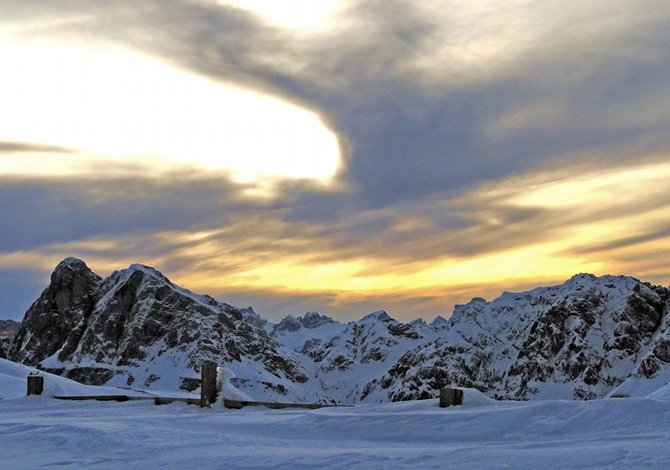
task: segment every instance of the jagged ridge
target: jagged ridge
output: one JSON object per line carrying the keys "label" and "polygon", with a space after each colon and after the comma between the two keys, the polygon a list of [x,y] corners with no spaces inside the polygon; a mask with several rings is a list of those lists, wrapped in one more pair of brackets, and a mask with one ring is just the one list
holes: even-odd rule
{"label": "jagged ridge", "polygon": [[506,399],[558,398],[590,399],[614,393],[626,394],[666,384],[670,378],[669,290],[628,277],[579,274],[560,286],[539,288],[523,293],[506,293],[491,302],[478,298],[455,308],[450,320],[438,317],[431,325],[419,320],[407,324],[396,321],[382,310],[346,325],[314,312],[298,317],[288,316],[275,325],[260,317],[250,308],[240,309],[177,287],[156,270],[137,264],[102,279],[90,271],[83,261],[69,258],[58,265],[46,290],[27,312],[9,354],[11,359],[49,369],[86,382],[187,389],[197,385],[196,376],[200,362],[211,359],[225,365],[231,382],[253,397],[351,403],[390,401],[434,397],[442,385],[474,387],[494,397]]}

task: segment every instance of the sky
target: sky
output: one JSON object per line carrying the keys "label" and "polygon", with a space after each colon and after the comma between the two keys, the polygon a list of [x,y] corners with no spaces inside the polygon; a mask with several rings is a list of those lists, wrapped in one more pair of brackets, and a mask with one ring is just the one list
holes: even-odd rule
{"label": "sky", "polygon": [[476,296],[492,299],[504,292],[560,283],[577,273],[629,275],[657,284],[670,284],[670,6],[662,0],[555,1],[342,0],[8,1],[0,4],[0,204],[0,317],[19,320],[49,282],[50,273],[62,258],[76,255],[103,277],[136,262],[155,267],[179,285],[239,306],[250,306],[270,320],[315,310],[346,322],[381,308],[400,320],[450,315],[454,306]]}

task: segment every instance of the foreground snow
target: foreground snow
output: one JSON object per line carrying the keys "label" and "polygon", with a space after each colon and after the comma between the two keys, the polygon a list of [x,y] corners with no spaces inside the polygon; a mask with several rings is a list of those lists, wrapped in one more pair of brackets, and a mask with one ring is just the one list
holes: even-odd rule
{"label": "foreground snow", "polygon": [[[669,395],[657,393],[648,398],[608,399],[583,402],[571,401],[495,402],[473,390],[466,390],[464,406],[439,409],[435,400],[314,410],[272,410],[252,407],[236,411],[219,408],[203,409],[181,403],[159,406],[147,401],[118,403],[88,401],[64,402],[48,397],[20,397],[26,384],[14,365],[3,360],[0,364],[0,460],[3,468],[288,468],[296,469],[325,468],[670,468],[670,453],[667,449],[670,416]],[[61,382],[62,389],[85,387]],[[92,392],[99,388],[87,387]]]}
{"label": "foreground snow", "polygon": [[[44,377],[44,389],[42,398],[51,398],[55,396],[74,396],[107,395],[148,396],[179,397],[189,397],[196,398],[200,396],[179,391],[168,391],[144,390],[106,386],[92,386],[79,383],[60,376],[40,371],[40,375]],[[34,368],[0,358],[0,399],[6,399],[19,398],[25,396],[27,385],[27,376],[32,372],[37,372]]]}
{"label": "foreground snow", "polygon": [[539,468],[670,468],[670,454],[667,449],[670,408],[667,403],[650,399],[600,400],[586,403],[561,401],[505,404],[439,409],[435,400],[386,405],[363,405],[353,408],[330,408],[313,411],[252,409],[237,411],[217,409],[205,410],[179,403],[157,407],[149,402],[104,403],[100,402],[65,402],[36,398],[0,400],[0,426],[3,468],[207,468]]}

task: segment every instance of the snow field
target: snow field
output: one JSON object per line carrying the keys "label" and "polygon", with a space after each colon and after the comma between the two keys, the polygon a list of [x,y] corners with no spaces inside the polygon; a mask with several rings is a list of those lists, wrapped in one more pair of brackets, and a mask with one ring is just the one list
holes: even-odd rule
{"label": "snow field", "polygon": [[465,389],[463,406],[440,409],[437,400],[430,400],[312,410],[291,409],[271,410],[260,407],[230,410],[217,406],[207,410],[181,403],[157,406],[150,401],[131,402],[61,401],[50,398],[54,394],[119,394],[120,388],[84,386],[58,376],[45,375],[45,395],[25,397],[25,376],[33,369],[0,359],[0,469],[61,468],[65,469],[150,468],[283,468],[299,469],[482,468],[561,468],[670,468],[669,437],[670,393],[655,392],[654,398],[606,399],[583,402],[555,400],[527,402],[497,402],[472,389]]}
{"label": "snow field", "polygon": [[0,401],[0,425],[3,468],[181,468],[193,468],[204,465],[210,468],[366,468],[668,468],[670,464],[667,423],[670,416],[669,403],[651,399],[611,399],[588,402],[558,401],[485,404],[439,409],[435,400],[314,410],[270,410],[254,407],[241,410],[205,409],[178,403],[158,407],[149,402],[62,402],[34,397]]}

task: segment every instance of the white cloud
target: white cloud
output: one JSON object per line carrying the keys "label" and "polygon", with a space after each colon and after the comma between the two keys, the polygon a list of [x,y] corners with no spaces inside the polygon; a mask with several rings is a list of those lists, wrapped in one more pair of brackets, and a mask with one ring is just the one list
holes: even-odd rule
{"label": "white cloud", "polygon": [[277,99],[214,82],[120,48],[55,43],[4,41],[0,47],[0,59],[5,66],[0,81],[0,140],[62,146],[81,153],[56,155],[39,153],[7,155],[0,162],[0,174],[68,174],[84,172],[91,167],[99,174],[99,163],[103,162],[112,173],[116,164],[157,173],[187,167],[197,170],[228,172],[238,179],[251,182],[268,177],[311,178],[328,180],[334,176],[339,164],[338,138],[324,125],[316,114]]}

